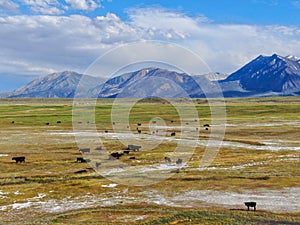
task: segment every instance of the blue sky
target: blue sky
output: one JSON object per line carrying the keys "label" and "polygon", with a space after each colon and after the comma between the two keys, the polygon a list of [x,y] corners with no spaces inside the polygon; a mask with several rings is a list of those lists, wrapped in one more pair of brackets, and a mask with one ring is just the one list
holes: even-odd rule
{"label": "blue sky", "polygon": [[[59,15],[83,14],[90,17],[94,17],[100,15],[104,15],[108,12],[114,13],[124,20],[128,19],[126,9],[134,8],[155,7],[160,7],[184,13],[190,16],[196,16],[200,14],[203,14],[212,19],[213,22],[220,23],[236,23],[259,24],[271,24],[294,25],[299,25],[300,21],[300,1],[294,0],[243,0],[239,1],[235,0],[212,0],[208,1],[180,0],[173,0],[155,1],[153,0],[147,1],[129,0],[93,1],[98,5],[93,9],[86,10],[82,9],[70,8],[68,10],[64,10],[64,6],[72,6],[63,0],[53,1],[49,0],[44,2],[52,2],[55,4],[48,4],[64,11]],[[25,4],[26,1],[18,0],[14,1],[10,1],[19,5],[17,12],[6,10],[6,14],[25,14],[30,15],[39,13],[31,9],[33,4]],[[28,2],[40,2],[37,0],[28,0]]]}
{"label": "blue sky", "polygon": [[[82,72],[96,59],[110,50],[124,44],[148,40],[158,40],[180,45],[193,51],[197,54],[208,64],[212,71],[230,73],[260,54],[269,55],[276,53],[282,55],[295,55],[300,57],[300,0],[205,0],[170,0],[158,1],[150,0],[146,1],[126,0],[0,0],[0,73],[1,79],[0,92],[11,90],[35,77],[58,71],[71,70]],[[148,54],[141,50],[140,54]],[[194,73],[202,73],[196,69]],[[12,82],[18,77],[18,82]]]}

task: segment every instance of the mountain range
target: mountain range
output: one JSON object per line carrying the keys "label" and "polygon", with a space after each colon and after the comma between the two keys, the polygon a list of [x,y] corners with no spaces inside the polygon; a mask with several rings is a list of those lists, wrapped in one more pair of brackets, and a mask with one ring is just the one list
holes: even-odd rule
{"label": "mountain range", "polygon": [[76,97],[107,98],[135,98],[158,97],[167,98],[190,97],[194,98],[209,97],[246,97],[281,96],[300,95],[300,59],[293,56],[283,57],[276,54],[270,56],[259,56],[231,74],[214,73],[203,75],[189,75],[185,73],[158,68],[151,67],[128,73],[108,79],[79,74],[71,71],[67,71],[60,73],[54,73],[37,79],[19,88],[12,92],[0,94],[1,98],[72,98]]}

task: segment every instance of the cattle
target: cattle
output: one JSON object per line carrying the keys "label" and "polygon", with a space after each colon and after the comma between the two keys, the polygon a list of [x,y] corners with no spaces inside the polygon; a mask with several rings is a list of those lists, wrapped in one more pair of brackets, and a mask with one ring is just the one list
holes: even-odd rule
{"label": "cattle", "polygon": [[14,157],[11,159],[16,161],[16,163],[23,163],[21,162],[25,163],[25,157],[23,156],[19,157]]}
{"label": "cattle", "polygon": [[87,171],[85,168],[84,170],[80,170],[75,172],[75,174],[77,174],[86,173]]}
{"label": "cattle", "polygon": [[168,157],[166,157],[164,158],[165,162],[171,163],[171,159]]}
{"label": "cattle", "polygon": [[207,132],[209,130],[207,126],[205,129]]}
{"label": "cattle", "polygon": [[179,158],[176,162],[177,165],[181,165],[182,163],[182,159]]}
{"label": "cattle", "polygon": [[101,162],[96,162],[95,165],[97,169],[101,164]]}
{"label": "cattle", "polygon": [[14,121],[10,122],[13,124],[16,122]]}
{"label": "cattle", "polygon": [[44,124],[49,125],[51,124],[48,122]]}
{"label": "cattle", "polygon": [[172,173],[179,173],[180,171],[181,170],[178,169],[170,171]]}
{"label": "cattle", "polygon": [[130,152],[129,150],[125,150],[124,152],[123,150],[123,153],[128,155]]}
{"label": "cattle", "polygon": [[210,125],[208,124],[204,124],[203,127],[210,127]]}
{"label": "cattle", "polygon": [[77,162],[82,163],[86,163],[91,161],[89,159],[85,159],[82,157],[77,157],[76,163]]}
{"label": "cattle", "polygon": [[256,202],[244,202],[244,203],[247,207],[249,212],[251,206],[252,208],[253,206],[255,212],[256,210]]}
{"label": "cattle", "polygon": [[82,148],[79,150],[82,154],[86,153],[90,153],[90,148]]}
{"label": "cattle", "polygon": [[132,145],[128,145],[127,151],[128,150],[139,151],[141,147],[141,146]]}
{"label": "cattle", "polygon": [[135,156],[128,158],[132,160],[136,159],[137,158],[133,157]]}
{"label": "cattle", "polygon": [[123,157],[123,153],[113,152],[115,153],[111,153],[109,157],[110,160],[115,159],[119,159],[122,155]]}
{"label": "cattle", "polygon": [[108,133],[108,130],[105,130],[105,133]]}
{"label": "cattle", "polygon": [[138,130],[138,133],[141,134],[141,130]]}
{"label": "cattle", "polygon": [[177,133],[173,132],[172,131],[171,136],[175,136],[176,134]]}
{"label": "cattle", "polygon": [[141,123],[137,123],[137,126],[141,126]]}
{"label": "cattle", "polygon": [[61,124],[61,121],[57,121],[57,124]]}
{"label": "cattle", "polygon": [[101,146],[99,146],[94,149],[96,150],[103,150],[103,147]]}

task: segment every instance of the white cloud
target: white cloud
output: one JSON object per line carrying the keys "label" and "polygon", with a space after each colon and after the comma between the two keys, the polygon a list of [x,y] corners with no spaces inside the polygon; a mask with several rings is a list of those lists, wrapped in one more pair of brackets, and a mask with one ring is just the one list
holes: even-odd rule
{"label": "white cloud", "polygon": [[10,12],[17,12],[19,8],[19,5],[16,3],[10,0],[0,0],[0,12],[5,12],[9,11]]}
{"label": "white cloud", "polygon": [[[299,57],[300,47],[300,31],[299,27],[279,26],[260,26],[233,24],[216,24],[203,17],[193,18],[183,14],[161,9],[150,8],[148,9],[133,9],[128,11],[130,20],[126,21],[111,13],[93,18],[78,15],[62,16],[40,15],[6,16],[0,17],[0,73],[31,74],[29,75],[44,74],[48,71],[61,70],[75,70],[82,72],[98,57],[115,46],[141,40],[158,40],[169,41],[187,47],[199,55],[214,71],[223,72],[232,72],[247,62],[260,54],[270,55],[276,53],[283,55],[295,55]],[[137,54],[146,55],[147,51],[140,49]],[[55,6],[56,1],[48,1],[46,2]],[[183,60],[178,54],[178,61]]]}
{"label": "white cloud", "polygon": [[23,4],[27,6],[34,12],[40,14],[49,14],[47,15],[61,14],[65,12],[61,9],[60,8],[60,3],[56,0],[22,0]]}
{"label": "white cloud", "polygon": [[94,10],[100,7],[100,1],[92,0],[65,0],[66,3],[71,5],[71,9],[72,8],[76,10],[88,10],[86,11]]}
{"label": "white cloud", "polygon": [[133,26],[138,27],[144,30],[153,37],[162,37],[168,39],[182,39],[187,38],[192,31],[198,28],[199,24],[205,22],[205,23],[209,21],[208,17],[201,16],[203,17],[192,18],[180,13],[175,12],[160,8],[143,8],[141,9],[136,8],[128,10],[129,17]]}
{"label": "white cloud", "polygon": [[[108,14],[107,16],[99,17],[92,19],[88,17],[79,15],[63,16],[47,16],[43,15],[35,16],[16,16],[0,17],[0,73],[13,71],[16,64],[21,65],[17,68],[23,68],[23,74],[39,73],[38,69],[33,70],[32,68],[45,68],[39,72],[56,69],[61,70],[70,69],[81,70],[87,67],[97,57],[110,48],[119,43],[123,43],[129,41],[137,41],[141,36],[137,30],[123,22],[115,14]],[[14,65],[10,62],[14,61]],[[11,65],[11,69],[7,68]]]}
{"label": "white cloud", "polygon": [[[132,26],[137,26],[147,32],[155,30],[156,34],[163,33],[169,33],[174,34],[172,41],[187,46],[198,54],[213,70],[221,72],[231,72],[255,57],[260,54],[272,54],[275,52],[279,54],[286,55],[290,54],[299,55],[300,46],[299,27],[283,26],[273,25],[275,26],[266,26],[235,24],[215,24],[205,17],[192,18],[180,13],[169,11],[162,9],[149,8],[147,9],[139,9],[129,10]],[[154,34],[152,38],[158,38]]]}

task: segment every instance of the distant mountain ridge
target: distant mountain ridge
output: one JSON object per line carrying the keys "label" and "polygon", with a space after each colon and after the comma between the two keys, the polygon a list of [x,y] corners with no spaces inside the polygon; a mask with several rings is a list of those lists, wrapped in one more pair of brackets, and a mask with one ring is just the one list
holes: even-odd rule
{"label": "distant mountain ridge", "polygon": [[196,95],[201,92],[201,89],[197,82],[190,76],[186,74],[159,68],[146,68],[131,73],[127,73],[117,77],[110,79],[99,87],[96,92],[98,95],[93,97],[105,98],[109,98],[120,97],[124,98],[137,97],[167,97],[171,98],[184,97],[189,97],[192,95]]}
{"label": "distant mountain ridge", "polygon": [[[1,94],[0,97],[13,98],[72,98],[76,97],[111,98],[139,98],[156,97],[169,98],[190,97],[194,98],[211,97],[221,97],[218,91],[221,90],[223,97],[251,97],[274,96],[300,95],[300,59],[293,56],[282,57],[274,53],[272,56],[259,56],[235,72],[229,75],[218,73],[191,76],[187,74],[155,67],[142,69],[121,75],[107,80],[100,78],[80,74],[71,71],[67,71],[60,73],[54,73],[37,79],[23,86],[12,92]],[[79,83],[82,88],[77,89]]]}
{"label": "distant mountain ridge", "polygon": [[223,81],[225,82],[238,80],[242,88],[249,91],[262,92],[274,92],[291,93],[296,90],[299,90],[300,84],[300,59],[292,56],[284,57],[275,54],[271,56],[263,56],[261,55],[240,69],[229,76]]}
{"label": "distant mountain ridge", "polygon": [[[19,88],[12,92],[2,94],[3,97],[10,98],[71,98],[75,97],[75,93],[78,85],[83,75],[75,72],[69,71],[65,71],[60,73],[53,73],[43,77],[41,77]],[[93,87],[102,82],[104,80],[90,76],[85,75],[84,84],[88,89]],[[78,97],[85,97],[83,92],[82,95],[78,92]]]}

